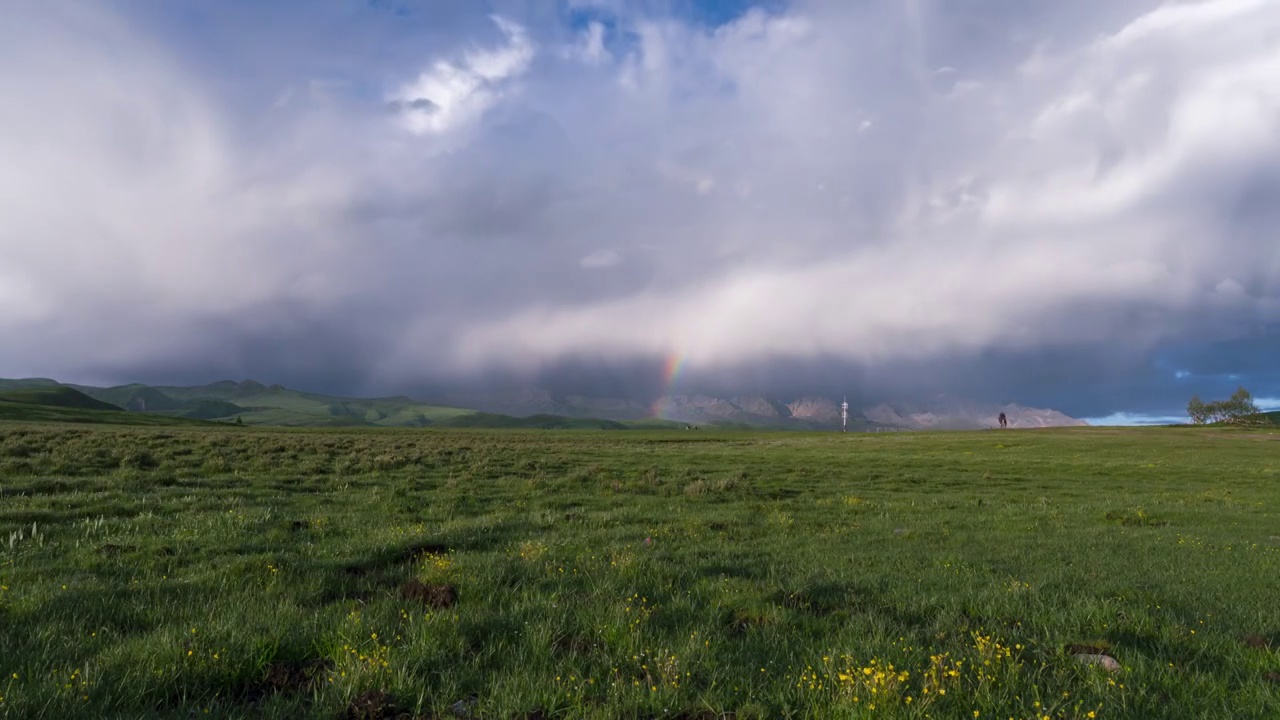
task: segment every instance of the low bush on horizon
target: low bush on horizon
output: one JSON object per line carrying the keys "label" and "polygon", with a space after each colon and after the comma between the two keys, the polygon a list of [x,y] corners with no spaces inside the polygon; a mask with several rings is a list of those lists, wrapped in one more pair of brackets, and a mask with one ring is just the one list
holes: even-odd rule
{"label": "low bush on horizon", "polygon": [[272,430],[220,427],[117,428],[0,424],[0,717],[548,718],[1267,718],[1280,716],[1280,620],[1275,590],[1280,571],[1280,435],[1268,430],[1186,428],[875,434],[346,430]]}

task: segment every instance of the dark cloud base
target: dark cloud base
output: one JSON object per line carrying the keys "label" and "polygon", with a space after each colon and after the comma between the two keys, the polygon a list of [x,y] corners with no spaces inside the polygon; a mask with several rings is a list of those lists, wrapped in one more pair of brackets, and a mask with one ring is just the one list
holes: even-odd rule
{"label": "dark cloud base", "polygon": [[665,393],[728,396],[759,393],[790,400],[804,395],[847,396],[857,405],[924,400],[942,394],[991,402],[1055,408],[1075,417],[1101,417],[1117,412],[1179,413],[1193,392],[1205,397],[1225,396],[1242,384],[1259,397],[1280,397],[1280,373],[1267,358],[1280,357],[1280,335],[1208,346],[1167,348],[1151,355],[1132,355],[1103,347],[1014,353],[992,351],[935,361],[869,367],[828,359],[796,361],[778,360],[719,370],[689,370],[668,386],[664,373],[665,359],[654,357],[622,362],[580,358],[555,364],[535,372],[490,372],[429,376],[408,379],[380,377],[377,369],[379,353],[386,350],[375,332],[361,335],[317,318],[306,322],[293,320],[248,338],[226,335],[219,358],[177,357],[134,367],[93,367],[90,374],[121,383],[138,381],[154,384],[201,384],[224,379],[252,379],[320,393],[347,395],[408,395],[420,398],[464,397],[469,393],[517,392],[536,387],[558,393],[648,401]]}

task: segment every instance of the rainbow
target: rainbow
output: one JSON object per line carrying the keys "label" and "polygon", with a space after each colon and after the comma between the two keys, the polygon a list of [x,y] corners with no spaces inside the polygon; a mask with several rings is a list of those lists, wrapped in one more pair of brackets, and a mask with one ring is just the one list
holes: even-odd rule
{"label": "rainbow", "polygon": [[663,387],[661,395],[653,403],[651,407],[651,416],[655,418],[665,418],[668,410],[666,398],[672,394],[681,373],[684,368],[687,357],[684,353],[672,352],[666,359],[663,366]]}

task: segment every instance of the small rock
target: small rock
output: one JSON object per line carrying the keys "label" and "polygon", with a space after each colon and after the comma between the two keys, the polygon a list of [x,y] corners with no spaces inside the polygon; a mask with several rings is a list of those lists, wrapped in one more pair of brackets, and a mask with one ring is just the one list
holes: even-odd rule
{"label": "small rock", "polygon": [[1086,664],[1097,665],[1110,672],[1116,672],[1122,669],[1117,660],[1107,655],[1078,653],[1073,656],[1077,661]]}

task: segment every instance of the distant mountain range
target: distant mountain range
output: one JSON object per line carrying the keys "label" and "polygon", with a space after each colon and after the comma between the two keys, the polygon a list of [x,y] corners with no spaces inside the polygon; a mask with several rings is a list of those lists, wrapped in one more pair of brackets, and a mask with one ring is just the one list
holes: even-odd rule
{"label": "distant mountain range", "polygon": [[[251,381],[224,381],[202,386],[154,386],[134,384],[103,388],[36,379],[0,380],[0,417],[13,417],[30,406],[56,407],[65,413],[125,413],[157,419],[231,421],[254,425],[309,427],[585,427],[610,429],[703,426],[815,430],[832,430],[840,428],[839,400],[818,396],[805,396],[786,401],[763,395],[714,396],[706,395],[667,395],[650,402],[554,393],[538,388],[450,397],[431,404],[403,396],[359,399],[308,393]],[[991,404],[940,396],[916,404],[892,403],[850,410],[849,429],[853,431],[908,429],[966,430],[994,427],[1002,411],[1013,428],[1086,425],[1055,410]]]}
{"label": "distant mountain range", "polygon": [[[656,417],[688,424],[729,424],[771,428],[830,430],[840,427],[840,400],[821,396],[804,396],[787,401],[763,395],[720,397],[705,395],[668,395],[649,402],[554,393],[540,389],[528,389],[514,393],[496,393],[449,397],[442,402],[516,416],[538,413],[572,417],[599,417],[617,420],[634,420]],[[1015,404],[1002,405],[979,402],[942,395],[923,402],[911,403],[885,403],[863,408],[850,407],[849,430],[908,429],[968,430],[995,427],[1000,413],[1004,412],[1011,428],[1081,426],[1087,423],[1051,409],[1030,408]]]}
{"label": "distant mountain range", "polygon": [[402,397],[362,399],[344,398],[296,391],[277,385],[267,386],[253,381],[237,382],[226,381],[195,387],[128,385],[107,388],[59,383],[51,379],[34,378],[19,380],[0,380],[0,419],[17,420],[147,424],[178,424],[204,421],[239,422],[243,424],[292,427],[453,427],[625,429],[629,426],[606,419],[545,416],[514,417],[425,403]]}

